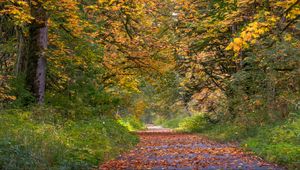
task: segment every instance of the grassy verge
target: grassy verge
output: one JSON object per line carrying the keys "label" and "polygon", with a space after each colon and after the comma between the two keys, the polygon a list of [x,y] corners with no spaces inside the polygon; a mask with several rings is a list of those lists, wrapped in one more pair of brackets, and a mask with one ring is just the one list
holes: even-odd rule
{"label": "grassy verge", "polygon": [[86,169],[90,169],[97,166],[100,163],[116,156],[135,145],[138,141],[137,137],[129,132],[125,127],[119,124],[116,120],[106,117],[89,117],[84,119],[74,120],[64,118],[58,110],[48,109],[40,109],[39,112],[32,110],[9,110],[0,112],[0,169]]}
{"label": "grassy verge", "polygon": [[267,160],[273,162],[286,166],[290,169],[300,169],[300,117],[295,115],[295,117],[283,122],[278,122],[274,124],[263,125],[259,126],[248,126],[244,124],[228,123],[212,124],[207,122],[200,114],[196,116],[190,117],[180,120],[176,129],[180,131],[200,133],[214,140],[221,141],[221,142],[236,141],[240,143],[242,147],[246,149],[254,152],[262,157]]}

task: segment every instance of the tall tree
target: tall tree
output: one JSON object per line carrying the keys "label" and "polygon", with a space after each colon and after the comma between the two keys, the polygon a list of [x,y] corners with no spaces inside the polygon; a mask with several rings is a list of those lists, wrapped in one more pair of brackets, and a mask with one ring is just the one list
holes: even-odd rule
{"label": "tall tree", "polygon": [[46,51],[48,44],[48,15],[46,9],[44,8],[43,1],[29,1],[31,14],[34,19],[29,25],[29,41],[28,46],[29,44],[28,64],[26,76],[27,84],[30,90],[36,98],[38,103],[40,104],[44,102],[45,93],[46,77]]}

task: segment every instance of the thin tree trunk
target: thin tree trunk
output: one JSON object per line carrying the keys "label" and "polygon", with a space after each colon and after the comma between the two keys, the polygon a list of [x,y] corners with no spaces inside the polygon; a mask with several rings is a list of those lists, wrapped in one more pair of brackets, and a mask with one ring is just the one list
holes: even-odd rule
{"label": "thin tree trunk", "polygon": [[16,71],[16,75],[19,75],[21,73],[25,73],[27,64],[27,55],[26,44],[26,40],[24,36],[23,31],[21,28],[17,28],[17,32],[18,42],[18,51],[17,56]]}
{"label": "thin tree trunk", "polygon": [[44,101],[45,92],[46,70],[46,59],[45,54],[48,44],[48,28],[47,23],[48,19],[46,11],[43,7],[41,2],[37,1],[35,5],[31,4],[31,13],[35,20],[30,24],[29,29],[29,45],[28,58],[27,79],[26,77],[28,87],[36,98],[37,103],[42,104]]}

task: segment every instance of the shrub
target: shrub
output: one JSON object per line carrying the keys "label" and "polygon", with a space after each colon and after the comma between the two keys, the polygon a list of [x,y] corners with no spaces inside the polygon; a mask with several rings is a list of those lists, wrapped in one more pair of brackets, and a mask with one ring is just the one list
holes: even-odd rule
{"label": "shrub", "polygon": [[287,121],[276,126],[267,126],[260,129],[255,137],[249,138],[242,143],[247,147],[262,156],[271,161],[277,162],[281,164],[285,164],[289,165],[290,169],[295,169],[300,168],[300,161],[299,163],[300,157],[300,118],[296,119]]}
{"label": "shrub", "polygon": [[115,120],[105,117],[100,118],[94,117],[78,120],[73,120],[65,119],[57,113],[42,120],[41,118],[35,119],[37,117],[33,111],[13,110],[8,111],[2,111],[0,114],[0,169],[89,169],[96,166],[100,163],[117,155],[136,144],[138,140],[136,136],[128,132],[126,128],[118,124]]}
{"label": "shrub", "polygon": [[29,92],[25,85],[25,75],[19,75],[18,77],[14,78],[9,81],[9,85],[11,88],[9,91],[9,95],[11,96],[15,96],[16,98],[17,99],[7,104],[6,107],[13,108],[20,107],[18,108],[23,107],[32,104],[35,100],[34,96]]}
{"label": "shrub", "polygon": [[142,120],[140,120],[134,116],[129,116],[122,118],[123,117],[118,118],[118,123],[125,127],[129,130],[131,131],[140,130],[145,128],[144,124],[140,121]]}
{"label": "shrub", "polygon": [[173,118],[175,119],[166,120],[166,121],[162,123],[163,127],[170,128],[178,128],[179,127],[179,123],[185,118]]}
{"label": "shrub", "polygon": [[199,114],[201,115],[195,115],[191,117],[187,117],[182,120],[179,124],[179,130],[185,131],[188,132],[202,132],[210,127],[210,123],[205,119],[203,114]]}

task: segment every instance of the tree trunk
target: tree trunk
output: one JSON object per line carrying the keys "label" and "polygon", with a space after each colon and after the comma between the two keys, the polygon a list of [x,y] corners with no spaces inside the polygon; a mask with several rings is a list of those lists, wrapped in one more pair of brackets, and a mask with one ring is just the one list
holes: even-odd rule
{"label": "tree trunk", "polygon": [[16,33],[17,31],[18,43],[18,51],[17,56],[16,71],[16,75],[19,75],[21,73],[25,73],[27,65],[27,54],[26,37],[25,39],[24,34],[22,28],[17,28]]}
{"label": "tree trunk", "polygon": [[44,101],[45,92],[46,70],[46,60],[45,53],[47,48],[48,42],[48,25],[47,27],[48,17],[46,11],[43,7],[42,2],[38,1],[37,0],[36,4],[30,4],[31,9],[31,13],[35,20],[30,24],[29,29],[29,41],[28,62],[26,78],[28,87],[36,99],[37,103],[42,104]]}

